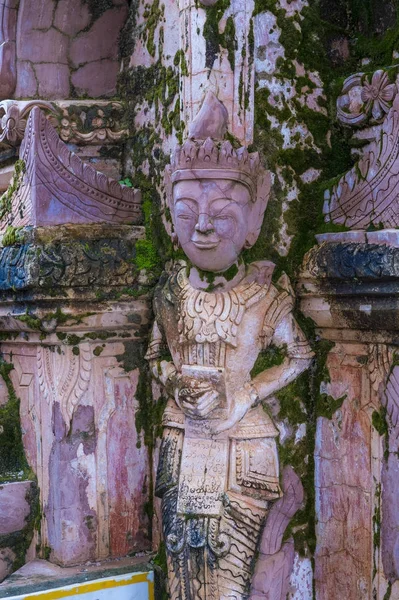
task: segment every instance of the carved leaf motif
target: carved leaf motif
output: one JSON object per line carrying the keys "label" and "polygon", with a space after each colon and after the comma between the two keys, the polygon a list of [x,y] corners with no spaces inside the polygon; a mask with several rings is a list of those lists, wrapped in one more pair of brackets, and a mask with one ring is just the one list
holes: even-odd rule
{"label": "carved leaf motif", "polygon": [[75,408],[88,388],[91,374],[91,354],[89,344],[81,344],[79,348],[80,352],[79,355],[74,354],[72,348],[69,346],[62,347],[61,353],[51,349],[39,346],[37,352],[38,370],[38,374],[40,389],[48,403],[59,402],[63,418],[68,429]]}

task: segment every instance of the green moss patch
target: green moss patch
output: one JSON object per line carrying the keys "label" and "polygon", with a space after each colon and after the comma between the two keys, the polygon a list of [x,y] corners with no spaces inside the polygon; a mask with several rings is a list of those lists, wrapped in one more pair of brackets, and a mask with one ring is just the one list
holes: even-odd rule
{"label": "green moss patch", "polygon": [[27,462],[23,445],[20,418],[20,401],[17,397],[10,377],[10,373],[14,368],[12,364],[0,359],[0,374],[7,388],[8,396],[8,401],[4,405],[0,406],[0,482],[18,480],[30,478],[32,474]]}

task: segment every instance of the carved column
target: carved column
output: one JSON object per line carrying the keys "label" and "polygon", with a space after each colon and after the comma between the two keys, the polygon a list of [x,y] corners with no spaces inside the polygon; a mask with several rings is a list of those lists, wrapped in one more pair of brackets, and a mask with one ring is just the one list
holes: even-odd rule
{"label": "carved column", "polygon": [[0,325],[3,340],[1,347],[3,360],[11,365],[10,377],[15,393],[19,398],[23,439],[26,456],[40,489],[41,518],[38,541],[43,557],[62,565],[78,564],[150,549],[151,545],[149,517],[145,509],[150,499],[150,457],[138,421],[144,404],[140,395],[140,366],[143,360],[149,308],[134,260],[136,242],[144,236],[144,229],[137,225],[141,216],[139,192],[120,185],[81,161],[79,157],[70,152],[39,108],[31,111],[22,147],[20,168],[9,191],[3,199],[0,229],[3,233],[3,246],[0,251]]}
{"label": "carved column", "polygon": [[[397,495],[397,479],[396,400],[398,391],[396,367],[392,372],[393,356],[392,346],[397,343],[399,326],[398,313],[398,248],[383,244],[325,241],[307,255],[299,286],[302,311],[315,322],[318,335],[333,344],[327,359],[325,381],[321,384],[320,409],[317,424],[315,459],[317,546],[315,561],[316,594],[318,599],[328,599],[332,588],[337,590],[337,597],[382,599],[398,577],[395,562]],[[331,234],[334,240],[340,235],[347,238],[349,234]],[[384,422],[387,411],[388,425]]]}
{"label": "carved column", "polygon": [[399,573],[397,555],[398,525],[398,475],[397,402],[399,389],[395,353],[398,341],[399,231],[397,186],[399,182],[398,158],[399,100],[397,85],[388,71],[379,70],[372,74],[358,73],[346,79],[337,102],[337,119],[346,126],[356,126],[353,135],[360,148],[356,153],[357,162],[325,195],[324,213],[326,221],[350,230],[316,236],[319,244],[306,255],[299,286],[302,311],[315,322],[318,335],[333,344],[327,359],[325,380],[320,388],[322,416],[318,418],[316,453],[316,514],[318,544],[316,554],[316,592],[318,598],[327,599],[332,588],[340,597],[378,599],[399,597]]}

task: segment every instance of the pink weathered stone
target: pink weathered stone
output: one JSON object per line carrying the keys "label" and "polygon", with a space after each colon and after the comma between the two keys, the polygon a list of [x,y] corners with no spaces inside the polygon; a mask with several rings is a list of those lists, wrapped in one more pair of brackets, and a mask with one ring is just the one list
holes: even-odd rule
{"label": "pink weathered stone", "polygon": [[35,70],[39,86],[38,87],[38,95],[43,98],[50,99],[57,99],[69,97],[70,93],[70,74],[69,67],[66,65],[50,63],[41,63],[35,65]]}
{"label": "pink weathered stone", "polygon": [[18,45],[18,60],[27,60],[36,63],[44,62],[47,63],[59,63],[68,64],[67,54],[69,41],[65,35],[53,28],[46,31],[39,31],[35,30],[26,32]]}
{"label": "pink weathered stone", "polygon": [[227,133],[228,113],[224,106],[216,97],[212,92],[208,92],[200,110],[191,124],[189,128],[189,137],[202,140],[205,140],[209,137],[223,141],[226,131]]}
{"label": "pink weathered stone", "polygon": [[399,469],[398,449],[399,431],[399,366],[393,366],[388,362],[381,378],[383,384],[382,389],[381,402],[386,409],[388,429],[388,437],[385,441],[385,448],[389,455],[385,459],[382,470],[382,511],[383,517],[381,525],[381,538],[382,560],[385,575],[391,583],[399,579],[399,497],[398,493]]}
{"label": "pink weathered stone", "polygon": [[82,95],[86,95],[93,98],[113,96],[115,93],[117,77],[119,70],[119,64],[117,60],[105,59],[86,64],[72,73],[71,81],[78,94]]}
{"label": "pink weathered stone", "polygon": [[94,23],[88,32],[81,33],[72,41],[70,49],[70,58],[73,67],[78,67],[83,64],[106,58],[116,59],[118,54],[118,45],[117,43],[120,31],[127,17],[127,6],[122,6],[118,8],[111,9],[103,13]]}
{"label": "pink weathered stone", "polygon": [[7,2],[3,0],[0,4],[1,42],[0,45],[0,99],[10,98],[14,92],[16,81],[16,32],[17,10],[15,2]]}
{"label": "pink weathered stone", "polygon": [[295,550],[293,541],[291,538],[288,542],[284,543],[280,551],[274,554],[268,555],[263,557],[260,565],[253,577],[253,586],[251,591],[250,600],[285,600],[290,587],[290,577],[294,562]]}
{"label": "pink weathered stone", "polygon": [[32,481],[15,482],[0,484],[0,536],[22,530],[26,524],[25,520],[30,513],[30,507],[26,498],[32,484]]}
{"label": "pink weathered stone", "polygon": [[20,34],[25,34],[34,29],[41,29],[45,30],[50,28],[52,24],[54,8],[54,0],[36,0],[33,2],[21,2],[19,18],[18,23]]}
{"label": "pink weathered stone", "polygon": [[367,383],[362,373],[363,365],[361,361],[352,361],[352,366],[342,366],[345,359],[345,348],[337,347],[336,351],[329,354],[327,365],[331,380],[325,392],[336,398],[347,396],[340,409],[336,412],[331,421],[324,417],[319,418],[317,424],[315,458],[316,500],[316,522],[317,544],[315,559],[315,574],[317,598],[321,600],[331,600],[331,589],[335,590],[336,597],[354,600],[359,599],[359,589],[364,590],[364,597],[370,597],[370,571],[372,563],[371,546],[372,533],[371,528],[373,508],[372,497],[371,446],[371,424],[367,412],[360,404],[358,398],[367,397]]}
{"label": "pink weathered stone", "polygon": [[273,505],[267,518],[261,540],[259,557],[256,563],[251,589],[250,600],[260,600],[266,596],[276,600],[285,600],[289,584],[289,578],[292,570],[294,559],[294,545],[292,540],[282,546],[282,541],[287,525],[303,503],[304,494],[303,487],[299,478],[291,467],[286,467],[283,472],[282,485],[284,495]]}
{"label": "pink weathered stone", "polygon": [[392,582],[399,578],[399,499],[397,491],[397,487],[399,475],[399,462],[396,453],[390,453],[386,462],[383,468],[382,479],[383,491],[382,496],[383,518],[381,526],[381,532],[382,560],[386,577]]}
{"label": "pink weathered stone", "polygon": [[[24,445],[30,466],[37,474],[41,495],[41,507],[43,515],[41,535],[42,545],[51,548],[51,560],[62,565],[73,565],[150,549],[148,517],[144,511],[150,492],[148,475],[149,467],[148,449],[136,427],[135,419],[139,406],[136,396],[139,372],[137,368],[127,373],[119,366],[117,356],[124,354],[125,346],[118,338],[118,332],[133,336],[132,327],[118,309],[103,315],[92,315],[89,322],[113,328],[114,341],[93,340],[81,343],[79,353],[74,353],[71,346],[64,345],[54,336],[57,346],[55,352],[39,344],[26,344],[22,338],[2,348],[8,360],[12,357],[14,368],[11,373],[13,384],[20,400]],[[140,314],[140,305],[133,307],[129,304],[129,313]]]}
{"label": "pink weathered stone", "polygon": [[72,37],[84,29],[89,25],[91,17],[88,4],[79,0],[59,0],[56,9],[54,17],[54,26],[67,35]]}
{"label": "pink weathered stone", "polygon": [[106,222],[111,223],[137,223],[141,216],[141,194],[137,191],[121,185],[116,181],[110,179],[87,164],[82,162],[78,156],[70,152],[41,110],[35,106],[30,113],[23,143],[19,155],[25,162],[26,170],[21,184],[12,199],[14,209],[1,223],[0,228],[5,228],[7,224],[22,225],[52,225],[66,223]]}
{"label": "pink weathered stone", "polygon": [[15,93],[15,98],[32,98],[37,96],[38,83],[36,79],[34,70],[30,62],[22,61],[17,60],[17,81]]}
{"label": "pink weathered stone", "polygon": [[143,504],[137,501],[137,490],[141,490],[145,498],[148,494],[149,488],[148,474],[145,468],[147,451],[145,447],[136,448],[140,441],[135,423],[136,413],[138,409],[137,401],[126,403],[127,399],[134,398],[138,381],[138,370],[129,377],[120,377],[115,380],[115,409],[109,420],[108,431],[108,446],[107,451],[110,518],[109,524],[110,532],[110,556],[123,556],[131,552],[139,551],[148,546],[148,521],[143,519]]}
{"label": "pink weathered stone", "polygon": [[14,561],[15,561],[16,557],[15,553],[13,552],[11,548],[0,548],[0,583],[10,574],[11,574]]}

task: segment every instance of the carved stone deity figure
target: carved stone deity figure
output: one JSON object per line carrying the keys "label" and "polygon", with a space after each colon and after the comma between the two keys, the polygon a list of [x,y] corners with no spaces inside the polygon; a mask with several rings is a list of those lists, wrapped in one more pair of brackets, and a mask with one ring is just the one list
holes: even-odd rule
{"label": "carved stone deity figure", "polygon": [[[167,553],[170,594],[173,600],[248,599],[255,557],[266,518],[273,502],[281,496],[276,438],[278,431],[260,402],[296,378],[309,364],[312,354],[304,335],[292,316],[293,296],[287,277],[283,276],[275,287],[271,282],[274,264],[264,261],[245,265],[240,259],[241,250],[252,246],[258,237],[270,190],[270,177],[261,167],[257,154],[249,154],[246,148],[234,149],[229,141],[223,141],[227,126],[226,109],[214,96],[209,93],[189,132],[189,139],[174,152],[167,176],[167,185],[174,237],[180,244],[189,262],[180,261],[162,279],[155,293],[155,321],[147,356],[155,377],[164,385],[168,398],[163,420],[164,430],[157,475],[156,494],[162,498],[163,530]],[[260,352],[271,344],[285,349],[285,360],[251,378],[251,372]],[[171,361],[165,358],[166,351],[170,351]]]}

